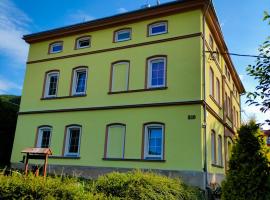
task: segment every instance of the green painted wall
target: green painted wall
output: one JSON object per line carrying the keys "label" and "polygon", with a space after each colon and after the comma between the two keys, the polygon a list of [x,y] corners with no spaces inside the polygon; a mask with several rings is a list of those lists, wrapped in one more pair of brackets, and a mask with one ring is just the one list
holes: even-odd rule
{"label": "green painted wall", "polygon": [[[57,164],[70,165],[116,167],[139,168],[148,168],[178,170],[189,170],[202,171],[200,123],[201,108],[198,104],[193,106],[177,106],[157,108],[143,108],[116,110],[85,112],[63,113],[32,115],[25,115],[19,117],[15,141],[12,158],[12,162],[19,162],[22,158],[21,150],[26,147],[30,147],[34,145],[36,129],[39,125],[46,124],[53,126],[51,145],[52,150],[54,155],[61,155],[64,137],[64,130],[65,126],[74,123],[82,125],[81,151],[81,159],[49,159],[49,163]],[[143,123],[152,121],[165,123],[165,163],[114,161],[103,161],[105,134],[106,125],[112,123],[122,123],[126,124],[125,158],[141,158],[142,130]],[[188,114],[193,114],[198,117],[194,120],[188,120]]]}

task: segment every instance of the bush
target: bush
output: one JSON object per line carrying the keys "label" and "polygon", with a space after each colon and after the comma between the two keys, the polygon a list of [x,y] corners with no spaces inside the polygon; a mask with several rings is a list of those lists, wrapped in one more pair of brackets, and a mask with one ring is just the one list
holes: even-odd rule
{"label": "bush", "polygon": [[234,146],[232,150],[232,154],[231,158],[229,162],[229,169],[226,178],[222,184],[222,199],[225,200],[237,199],[238,200],[261,200],[270,199],[270,174],[269,163],[266,156],[266,152],[264,148],[264,142],[259,130],[259,127],[253,122],[248,123],[250,124],[244,125],[240,128],[239,135]]}
{"label": "bush", "polygon": [[0,200],[21,199],[27,199],[31,200],[42,199],[77,199],[75,200],[83,199],[81,200],[107,199],[102,195],[95,195],[91,193],[84,190],[84,183],[80,182],[73,178],[68,178],[54,177],[56,178],[48,177],[45,179],[42,177],[36,177],[32,175],[25,176],[18,173],[14,173],[10,176],[6,176],[0,173]]}
{"label": "bush", "polygon": [[200,199],[200,194],[199,190],[188,186],[178,179],[173,179],[163,176],[152,173],[143,173],[140,171],[132,171],[134,172],[122,173],[115,172],[99,177],[95,184],[95,189],[97,193],[103,193],[107,196],[111,196],[118,197],[122,199],[129,199],[166,200],[177,200],[175,199],[184,200],[195,200]]}

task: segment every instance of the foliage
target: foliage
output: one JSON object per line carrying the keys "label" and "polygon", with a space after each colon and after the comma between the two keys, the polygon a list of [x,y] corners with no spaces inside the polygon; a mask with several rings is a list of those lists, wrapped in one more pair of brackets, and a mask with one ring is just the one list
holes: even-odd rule
{"label": "foliage", "polygon": [[4,95],[0,95],[0,147],[0,166],[3,165],[8,165],[9,163],[12,148],[16,125],[17,119],[17,114],[19,109],[20,97],[18,96]]}
{"label": "foliage", "polygon": [[109,196],[113,196],[118,197],[122,199],[131,199],[164,200],[168,199],[169,200],[179,199],[180,200],[199,200],[201,195],[198,189],[189,187],[182,182],[178,179],[173,179],[163,176],[148,172],[144,173],[140,171],[134,171],[132,172],[124,173],[120,173],[116,172],[105,175],[99,178],[95,184],[95,188],[97,192],[101,192]]}
{"label": "foliage", "polygon": [[[268,38],[259,48],[259,55],[258,57],[255,65],[249,65],[247,69],[248,75],[252,76],[253,77],[258,81],[258,85],[256,86],[256,90],[253,92],[249,92],[247,95],[248,99],[247,102],[250,105],[260,106],[260,111],[265,112],[269,111],[270,107],[270,37],[268,37]],[[270,26],[270,16],[266,11],[265,13],[264,20],[268,20]],[[270,126],[270,120],[267,120],[267,121]]]}
{"label": "foliage", "polygon": [[4,175],[4,172],[0,174],[0,200],[19,199],[27,199],[32,200],[36,199],[41,200],[55,199],[96,200],[119,200],[124,199],[135,200],[139,199],[172,200],[176,199],[183,200],[198,200],[202,199],[202,194],[199,189],[188,186],[183,183],[178,179],[172,179],[152,173],[143,173],[140,171],[133,171],[135,172],[121,173],[114,172],[100,177],[95,181],[75,178],[51,176],[45,179],[42,177],[36,177],[32,174],[25,176],[17,172],[14,172],[9,176]]}
{"label": "foliage", "polygon": [[2,173],[0,176],[0,200],[19,199],[27,199],[31,200],[38,199],[74,199],[78,200],[80,199],[84,200],[91,199],[107,199],[101,194],[95,195],[91,193],[84,190],[84,184],[80,182],[73,178],[68,178],[54,177],[56,178],[48,177],[45,179],[42,177],[35,177],[34,175],[24,176],[18,173],[14,173],[10,176],[4,176]]}
{"label": "foliage", "polygon": [[261,200],[270,199],[270,174],[269,161],[267,160],[265,146],[263,137],[261,135],[258,124],[257,126],[254,121],[248,123],[250,124],[242,125],[238,133],[240,135],[236,140],[236,144],[233,146],[231,158],[229,162],[229,169],[226,178],[222,184],[222,199],[225,200],[237,199],[238,200]]}

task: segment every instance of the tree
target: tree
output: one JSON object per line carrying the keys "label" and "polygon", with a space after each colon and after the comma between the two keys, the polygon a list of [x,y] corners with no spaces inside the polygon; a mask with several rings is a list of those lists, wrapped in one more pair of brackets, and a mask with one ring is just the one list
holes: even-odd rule
{"label": "tree", "polygon": [[[259,48],[259,55],[257,59],[257,61],[255,65],[249,65],[247,69],[248,75],[249,75],[253,77],[257,80],[258,80],[258,84],[256,87],[256,91],[252,92],[249,92],[247,95],[248,99],[247,102],[250,105],[260,106],[260,110],[265,113],[266,112],[270,110],[270,37],[268,37],[268,38]],[[264,20],[268,20],[270,26],[270,16],[266,11],[265,14]],[[265,121],[270,125],[270,121],[269,119]]]}
{"label": "tree", "polygon": [[269,162],[266,155],[265,142],[262,136],[258,125],[253,121],[252,121],[245,125],[242,125],[238,133],[238,136],[233,147],[232,152],[231,158],[229,162],[229,169],[227,173],[226,179],[222,183],[222,200],[230,200],[234,199],[241,200],[263,200],[270,199],[270,173]]}

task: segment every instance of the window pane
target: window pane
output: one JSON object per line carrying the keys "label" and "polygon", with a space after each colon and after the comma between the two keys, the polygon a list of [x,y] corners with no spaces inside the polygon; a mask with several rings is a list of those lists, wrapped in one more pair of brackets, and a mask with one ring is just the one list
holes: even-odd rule
{"label": "window pane", "polygon": [[209,77],[210,75],[209,80],[210,89],[209,87],[210,91],[210,95],[214,97],[214,87],[213,89],[214,85],[213,82],[214,84],[214,74],[212,69],[210,67],[210,72]]}
{"label": "window pane", "polygon": [[42,133],[41,145],[39,146],[42,148],[48,148],[49,147],[50,139],[51,131],[49,130],[43,130]]}
{"label": "window pane", "polygon": [[115,92],[120,91],[124,91],[128,90],[128,79],[129,67],[129,63],[125,62],[127,63],[120,63],[114,64],[113,68],[112,83],[112,91]]}
{"label": "window pane", "polygon": [[128,30],[124,31],[121,31],[117,32],[116,36],[116,38],[117,36],[116,41],[120,41],[129,40],[130,38],[131,32]]}
{"label": "window pane", "polygon": [[69,145],[68,152],[71,153],[78,153],[79,147],[80,133],[80,129],[76,128],[71,128],[73,129],[69,129],[69,135],[70,133],[69,137],[70,135],[69,140]]}
{"label": "window pane", "polygon": [[164,33],[168,30],[166,30],[167,28],[165,23],[161,23],[163,24],[155,24],[150,26],[150,34],[154,34],[152,35],[157,34]]}
{"label": "window pane", "polygon": [[86,71],[78,71],[77,74],[77,80],[76,93],[81,93],[85,92],[86,78]]}
{"label": "window pane", "polygon": [[90,40],[88,39],[84,39],[77,41],[79,42],[79,46],[80,48],[84,47],[88,47],[90,44]]}
{"label": "window pane", "polygon": [[222,139],[220,135],[218,138],[218,163],[221,167],[222,163]]}
{"label": "window pane", "polygon": [[58,52],[62,51],[63,48],[62,44],[58,43],[59,44],[52,44],[51,48],[51,52],[54,53],[54,52]]}
{"label": "window pane", "polygon": [[58,75],[56,74],[51,74],[53,75],[49,75],[49,81],[48,79],[49,83],[47,84],[49,84],[48,89],[48,95],[51,96],[56,95],[57,89]]}
{"label": "window pane", "polygon": [[215,143],[216,145],[215,138],[215,134],[213,131],[211,134],[211,150],[212,164],[216,164],[216,146]]}
{"label": "window pane", "polygon": [[107,148],[106,156],[109,158],[123,158],[124,154],[124,142],[125,126],[117,125],[113,125],[115,126],[110,126],[108,129]]}
{"label": "window pane", "polygon": [[162,143],[162,128],[158,127],[149,127],[148,130],[148,154],[151,155],[161,155]]}
{"label": "window pane", "polygon": [[164,81],[165,76],[165,72],[164,69],[165,71],[164,67],[165,69],[165,64],[163,59],[157,59],[159,60],[155,60],[151,61],[151,86],[164,86],[165,84],[165,79]]}

